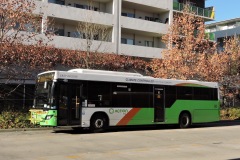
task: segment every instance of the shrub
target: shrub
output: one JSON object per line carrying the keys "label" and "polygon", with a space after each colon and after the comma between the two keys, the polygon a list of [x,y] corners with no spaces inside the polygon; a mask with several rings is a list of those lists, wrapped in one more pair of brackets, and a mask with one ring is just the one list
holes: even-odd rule
{"label": "shrub", "polygon": [[19,111],[9,110],[7,111],[2,111],[0,115],[0,129],[4,129],[17,128],[25,128],[34,127],[31,123],[30,125],[29,116],[29,115],[30,114]]}
{"label": "shrub", "polygon": [[233,120],[240,119],[240,107],[236,107],[232,108],[226,108],[221,110],[221,119],[224,120]]}

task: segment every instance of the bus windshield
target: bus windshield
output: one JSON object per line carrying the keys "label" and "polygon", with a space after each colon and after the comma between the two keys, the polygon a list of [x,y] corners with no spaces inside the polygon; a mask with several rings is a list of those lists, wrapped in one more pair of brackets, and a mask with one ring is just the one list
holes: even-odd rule
{"label": "bus windshield", "polygon": [[38,78],[36,84],[35,96],[34,103],[34,108],[43,108],[50,109],[50,107],[53,102],[52,94],[53,80],[54,73],[48,74],[50,73],[38,76]]}

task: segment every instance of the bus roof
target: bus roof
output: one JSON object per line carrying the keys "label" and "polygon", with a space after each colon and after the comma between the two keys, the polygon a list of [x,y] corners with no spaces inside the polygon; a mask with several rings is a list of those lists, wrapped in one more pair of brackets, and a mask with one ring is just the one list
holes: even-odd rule
{"label": "bus roof", "polygon": [[49,71],[38,74],[38,76],[49,73],[55,73],[54,78],[55,80],[59,79],[68,80],[78,80],[99,81],[110,82],[131,83],[150,84],[159,85],[167,85],[182,86],[186,86],[205,87],[218,88],[218,83],[214,82],[207,82],[195,80],[184,80],[166,79],[156,78],[148,76],[144,76],[138,73],[121,72],[111,71],[98,70],[84,69],[71,69],[73,70],[65,71],[59,71],[57,70],[53,71]]}
{"label": "bus roof", "polygon": [[67,71],[70,72],[79,73],[92,74],[107,75],[111,75],[126,76],[142,77],[143,75],[139,73],[123,72],[110,71],[100,70],[83,69],[82,69],[74,69]]}

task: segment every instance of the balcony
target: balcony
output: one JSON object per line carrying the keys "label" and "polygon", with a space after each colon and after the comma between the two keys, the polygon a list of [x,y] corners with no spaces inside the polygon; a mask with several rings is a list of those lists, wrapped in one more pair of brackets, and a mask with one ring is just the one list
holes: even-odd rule
{"label": "balcony", "polygon": [[48,3],[56,4],[60,5],[64,5],[76,8],[95,11],[106,13],[108,13],[112,14],[112,0],[106,0],[102,1],[94,0],[90,2],[88,2],[85,0],[54,0],[44,0],[49,2]]}
{"label": "balcony", "polygon": [[[191,11],[196,13],[196,15],[201,16],[208,19],[213,20],[215,19],[215,15],[214,8],[212,7],[205,8],[201,8],[196,6],[191,6]],[[184,4],[182,3],[177,2],[173,2],[173,10],[178,11],[182,12],[181,11],[183,10],[184,6]]]}
{"label": "balcony", "polygon": [[170,10],[171,6],[172,6],[172,2],[169,0],[150,0],[152,1],[148,0],[123,0],[123,4],[128,4],[128,7],[132,7],[132,6],[137,8],[140,9],[145,9],[149,10],[148,7],[157,8],[159,9]]}
{"label": "balcony", "polygon": [[132,30],[148,32],[162,34],[166,34],[168,30],[169,25],[164,23],[157,22],[157,21],[155,22],[147,20],[134,18],[126,17],[122,16],[121,19],[122,24],[122,28],[130,29]]}
{"label": "balcony", "polygon": [[163,48],[157,48],[141,46],[131,45],[125,44],[121,44],[121,54],[124,55],[128,55],[137,57],[154,58],[162,58],[162,54],[161,53],[163,50]]}
{"label": "balcony", "polygon": [[[52,45],[57,48],[68,49],[75,50],[79,50],[86,51],[87,49],[87,43],[85,39],[76,38],[72,37],[57,36],[53,36],[53,40],[48,44],[51,45]],[[116,49],[115,46],[115,44],[111,42],[107,42],[97,41],[94,40],[93,42],[92,40],[91,51],[94,52],[96,51],[102,53],[100,52],[114,53]]]}
{"label": "balcony", "polygon": [[68,6],[49,3],[47,8],[47,12],[46,12],[49,17],[61,19],[71,21],[88,21],[100,24],[107,25],[111,26],[113,22],[113,15],[108,13],[98,12],[95,11],[82,9],[70,7]]}

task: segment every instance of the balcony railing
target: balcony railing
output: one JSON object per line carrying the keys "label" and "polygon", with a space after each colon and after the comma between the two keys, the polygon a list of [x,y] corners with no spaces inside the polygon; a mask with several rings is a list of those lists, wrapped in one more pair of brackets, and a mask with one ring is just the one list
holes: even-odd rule
{"label": "balcony railing", "polygon": [[[201,8],[196,6],[192,6],[191,4],[191,11],[193,11],[197,15],[210,18],[210,19],[214,19],[215,17],[214,8],[212,7],[205,8]],[[182,3],[177,2],[173,2],[173,9],[179,11],[183,11],[184,7],[184,4]]]}

